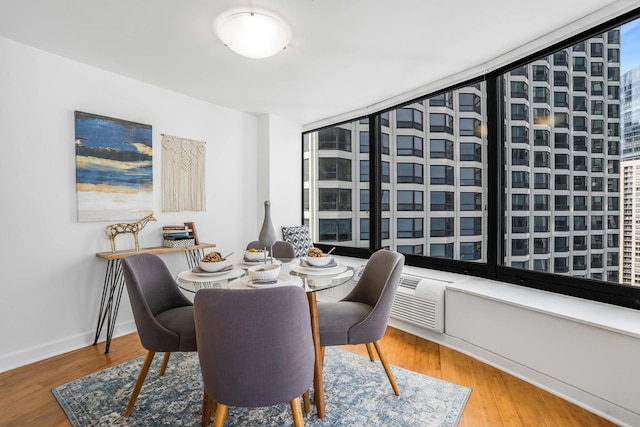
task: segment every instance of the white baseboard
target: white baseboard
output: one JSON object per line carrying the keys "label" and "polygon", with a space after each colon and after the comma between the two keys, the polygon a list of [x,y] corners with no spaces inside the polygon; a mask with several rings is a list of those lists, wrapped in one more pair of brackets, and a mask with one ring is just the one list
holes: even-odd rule
{"label": "white baseboard", "polygon": [[[40,345],[5,355],[0,358],[0,372],[3,372],[53,357],[74,350],[92,345],[95,337],[95,331],[86,332],[54,341],[44,342]],[[115,325],[113,338],[128,334],[136,331],[135,322],[132,320]],[[104,330],[102,336],[98,342],[104,348],[105,336]]]}

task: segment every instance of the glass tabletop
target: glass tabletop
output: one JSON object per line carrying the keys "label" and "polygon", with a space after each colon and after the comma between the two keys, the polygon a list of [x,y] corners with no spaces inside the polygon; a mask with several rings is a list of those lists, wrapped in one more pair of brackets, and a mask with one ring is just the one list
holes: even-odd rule
{"label": "glass tabletop", "polygon": [[[289,284],[302,286],[306,292],[315,292],[330,289],[347,283],[354,277],[354,268],[342,264],[329,268],[303,268],[298,259],[287,263],[283,263],[281,269],[281,277],[295,280],[284,280],[285,284]],[[246,263],[237,262],[227,271],[211,274],[198,275],[189,270],[179,273],[175,280],[178,287],[186,291],[195,293],[198,289],[217,288],[244,288],[247,281]]]}

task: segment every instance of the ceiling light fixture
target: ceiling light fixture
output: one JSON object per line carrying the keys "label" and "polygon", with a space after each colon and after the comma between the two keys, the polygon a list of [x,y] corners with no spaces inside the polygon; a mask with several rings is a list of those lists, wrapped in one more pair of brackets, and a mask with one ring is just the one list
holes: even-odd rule
{"label": "ceiling light fixture", "polygon": [[251,58],[265,58],[275,55],[286,47],[291,39],[291,30],[287,23],[279,17],[271,13],[259,10],[234,9],[221,14],[214,22],[214,28],[218,36],[223,43],[238,54]]}

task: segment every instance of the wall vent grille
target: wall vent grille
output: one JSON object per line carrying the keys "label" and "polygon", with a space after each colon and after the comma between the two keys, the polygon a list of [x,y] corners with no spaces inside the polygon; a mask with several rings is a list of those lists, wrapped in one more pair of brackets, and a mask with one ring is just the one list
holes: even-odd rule
{"label": "wall vent grille", "polygon": [[[444,302],[446,286],[450,282],[442,280],[406,274],[402,274],[398,284],[397,290],[391,310],[391,317],[438,333],[444,333]],[[363,269],[359,269],[356,274],[355,282],[360,279]]]}

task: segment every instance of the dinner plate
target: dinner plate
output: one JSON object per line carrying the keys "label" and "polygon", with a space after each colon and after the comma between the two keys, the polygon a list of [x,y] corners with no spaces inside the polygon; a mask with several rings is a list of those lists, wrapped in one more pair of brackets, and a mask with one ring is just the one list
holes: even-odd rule
{"label": "dinner plate", "polygon": [[254,284],[252,280],[247,276],[240,277],[239,279],[234,280],[228,284],[228,289],[236,289],[259,288],[268,288],[291,285],[302,286],[302,280],[298,277],[292,276],[288,274],[280,274],[277,279],[277,283],[265,284]]}
{"label": "dinner plate", "polygon": [[191,273],[192,273],[199,276],[208,277],[214,277],[224,275],[228,273],[234,269],[234,267],[230,265],[221,270],[215,272],[211,272],[204,270],[198,266],[196,266],[191,269]]}
{"label": "dinner plate", "polygon": [[202,273],[197,274],[192,272],[191,270],[184,271],[178,274],[178,277],[186,281],[199,282],[209,282],[215,280],[224,280],[233,279],[242,276],[246,272],[239,268],[234,268],[229,271],[204,274]]}
{"label": "dinner plate", "polygon": [[337,266],[328,268],[326,267],[322,267],[302,266],[299,262],[294,264],[290,265],[290,270],[301,274],[318,276],[333,275],[339,274],[343,272],[347,271],[348,267],[342,264],[338,264]]}

